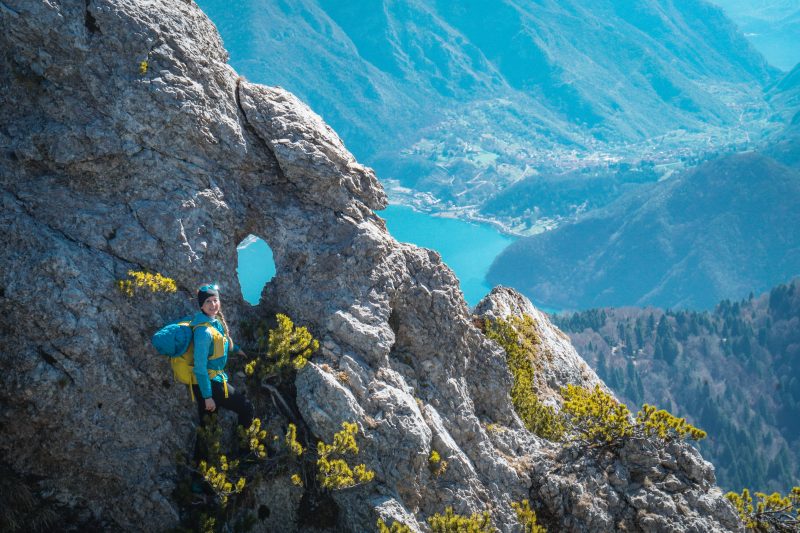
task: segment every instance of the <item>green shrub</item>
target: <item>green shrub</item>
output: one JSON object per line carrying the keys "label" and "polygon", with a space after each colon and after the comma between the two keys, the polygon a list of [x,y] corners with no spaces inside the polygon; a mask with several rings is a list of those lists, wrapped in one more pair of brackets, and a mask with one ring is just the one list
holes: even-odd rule
{"label": "green shrub", "polygon": [[379,518],[377,522],[378,533],[411,533],[410,527],[403,523],[395,521],[392,523],[391,527],[386,524],[383,519]]}
{"label": "green shrub", "polygon": [[534,365],[537,355],[537,347],[541,342],[535,331],[535,325],[532,317],[526,314],[523,318],[511,317],[509,321],[499,319],[492,321],[487,319],[484,324],[484,330],[488,338],[498,343],[506,353],[506,360],[513,377],[513,383],[511,393],[512,404],[528,430],[541,437],[555,441],[561,440],[564,431],[563,422],[554,409],[542,403],[537,397],[534,391]]}
{"label": "green shrub", "polygon": [[302,369],[307,363],[309,358],[319,349],[319,343],[311,334],[306,327],[296,327],[290,318],[283,314],[277,314],[277,327],[266,332],[263,325],[256,328],[256,347],[249,350],[256,356],[245,365],[245,374],[262,380],[274,377],[286,378],[294,371]]}
{"label": "green shrub", "polygon": [[432,533],[493,533],[497,531],[492,524],[489,512],[475,513],[468,517],[467,516],[455,514],[452,507],[447,507],[444,514],[435,514],[427,519],[427,521],[431,528]]}
{"label": "green shrub", "polygon": [[554,441],[564,440],[594,446],[620,445],[627,438],[634,437],[656,439],[663,443],[687,438],[697,440],[705,438],[706,433],[664,410],[645,404],[634,421],[629,409],[597,386],[592,390],[579,386],[569,385],[561,390],[564,403],[560,413],[540,401],[534,392],[534,367],[541,342],[535,330],[535,324],[532,317],[526,315],[522,318],[512,317],[508,320],[484,320],[485,335],[499,344],[506,353],[506,360],[514,380],[511,392],[512,404],[528,430],[541,437]]}
{"label": "green shrub", "polygon": [[342,430],[336,433],[331,444],[327,444],[320,440],[317,446],[317,462],[318,480],[323,488],[333,490],[348,488],[367,483],[374,478],[374,471],[368,470],[364,464],[359,464],[351,467],[344,458],[348,455],[357,455],[359,451],[355,438],[359,427],[354,423],[342,422]]}
{"label": "green shrub", "polygon": [[641,428],[642,432],[647,436],[656,436],[660,439],[668,441],[678,439],[689,438],[693,440],[701,440],[707,436],[706,432],[695,427],[687,423],[685,418],[679,418],[664,410],[658,410],[656,407],[644,404],[641,411],[637,414],[636,422],[636,426]]}
{"label": "green shrub", "polygon": [[246,479],[242,476],[237,476],[239,465],[239,460],[229,461],[226,455],[221,452],[221,429],[218,423],[216,415],[212,415],[204,427],[198,427],[197,431],[199,441],[207,459],[199,462],[196,469],[213,492],[221,509],[224,509],[228,502],[230,496],[241,493],[246,484]]}
{"label": "green shrub", "polygon": [[297,441],[296,428],[295,424],[288,424],[287,432],[284,439],[284,442],[289,452],[294,456],[298,458],[303,454],[304,450],[303,446]]}
{"label": "green shrub", "polygon": [[654,439],[664,443],[687,438],[698,440],[706,437],[705,432],[687,423],[685,419],[676,417],[668,412],[645,404],[637,415],[636,420],[632,420],[630,411],[625,405],[620,403],[597,385],[592,390],[571,384],[561,390],[564,400],[562,411],[567,429],[568,440],[577,441],[590,446],[609,446],[622,444],[625,439],[632,437]]}
{"label": "green shrub", "polygon": [[633,429],[630,412],[626,406],[618,402],[609,394],[603,391],[598,385],[592,390],[570,384],[561,390],[564,401],[561,412],[566,416],[571,440],[579,440],[589,444],[613,444],[633,435]]}
{"label": "green shrub", "polygon": [[129,279],[117,280],[117,286],[120,291],[128,297],[132,297],[141,290],[147,290],[153,293],[159,292],[172,293],[177,292],[177,285],[173,279],[165,277],[158,273],[153,274],[146,272],[129,270],[127,274]]}
{"label": "green shrub", "polygon": [[725,496],[734,506],[747,530],[760,533],[785,532],[795,532],[800,531],[800,487],[794,487],[785,497],[776,492],[770,495],[763,493],[757,492],[755,506],[749,490],[745,488],[740,495],[731,491]]}
{"label": "green shrub", "polygon": [[448,466],[448,462],[442,459],[438,451],[433,449],[430,454],[428,463],[431,473],[437,478],[443,475],[446,471]]}
{"label": "green shrub", "polygon": [[231,495],[241,493],[245,486],[247,480],[243,477],[239,477],[234,485],[233,480],[236,477],[234,473],[238,468],[238,461],[228,462],[226,455],[219,455],[209,461],[201,460],[198,466],[198,470],[215,494],[219,501],[222,507],[226,506]]}
{"label": "green shrub", "polygon": [[266,431],[261,429],[261,420],[258,418],[254,418],[250,427],[246,429],[239,425],[238,429],[242,446],[249,448],[256,458],[263,459],[267,455],[265,442],[267,437]]}
{"label": "green shrub", "polygon": [[515,511],[518,519],[523,529],[523,533],[546,533],[546,528],[537,524],[537,518],[535,512],[530,507],[529,501],[526,499],[519,502],[512,502],[511,505]]}

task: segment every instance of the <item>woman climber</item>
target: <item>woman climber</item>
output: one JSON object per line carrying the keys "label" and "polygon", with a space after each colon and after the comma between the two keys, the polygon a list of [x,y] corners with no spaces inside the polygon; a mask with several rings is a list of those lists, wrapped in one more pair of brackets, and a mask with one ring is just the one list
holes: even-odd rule
{"label": "woman climber", "polygon": [[236,390],[229,384],[225,368],[229,351],[245,357],[245,352],[231,340],[228,327],[222,312],[218,285],[204,285],[198,289],[197,298],[200,311],[192,318],[190,325],[193,331],[194,357],[194,375],[196,383],[191,385],[196,402],[201,425],[205,427],[207,414],[214,413],[218,407],[233,411],[238,416],[238,424],[248,429],[253,421],[254,411],[253,406],[243,393]]}

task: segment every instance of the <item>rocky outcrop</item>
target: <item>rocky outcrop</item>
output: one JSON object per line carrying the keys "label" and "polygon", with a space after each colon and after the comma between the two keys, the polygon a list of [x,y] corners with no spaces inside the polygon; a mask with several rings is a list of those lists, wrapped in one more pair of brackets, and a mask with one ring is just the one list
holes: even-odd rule
{"label": "rocky outcrop", "polygon": [[[344,419],[358,422],[363,439],[361,458],[377,473],[374,483],[334,494],[340,530],[371,531],[378,516],[401,519],[420,530],[425,517],[451,504],[459,513],[488,509],[503,532],[515,527],[510,502],[531,495],[554,525],[573,530],[597,530],[617,519],[656,531],[664,520],[708,530],[719,528],[726,507],[700,459],[695,478],[678,464],[674,491],[686,495],[674,516],[660,507],[660,496],[643,505],[645,518],[637,518],[633,484],[621,492],[632,500],[605,501],[594,486],[605,486],[607,474],[560,455],[560,447],[528,434],[512,410],[509,397],[511,380],[502,351],[474,326],[454,276],[435,252],[395,242],[374,210],[385,206],[385,196],[372,171],[358,164],[322,119],[284,90],[248,84],[231,69],[214,27],[192,2],[115,0],[42,2],[0,1],[2,57],[0,119],[3,246],[0,250],[0,314],[3,369],[0,386],[3,462],[73,522],[118,530],[156,530],[177,522],[174,455],[192,440],[194,415],[183,388],[172,385],[166,362],[149,349],[148,337],[158,325],[192,309],[195,286],[210,279],[221,282],[228,321],[281,310],[310,327],[323,349],[296,378],[297,405],[304,421],[317,437],[329,439]],[[484,312],[534,312],[551,359],[543,375],[543,390],[598,380],[555,329],[525,301],[507,292],[509,305],[482,303]],[[235,273],[236,245],[250,233],[264,238],[273,250],[277,271],[255,310],[242,302]],[[269,519],[257,527],[292,529],[299,492],[266,480],[252,494],[272,503]],[[130,269],[156,271],[176,279],[178,292],[171,295],[141,293],[131,299],[114,288]],[[432,448],[448,458],[446,475],[434,479],[426,464]],[[574,512],[572,502],[586,502],[585,512]],[[630,473],[635,459],[620,462]],[[656,493],[641,481],[646,497]]]}
{"label": "rocky outcrop", "polygon": [[533,306],[529,300],[514,290],[506,287],[498,286],[493,289],[490,294],[476,305],[474,313],[482,318],[495,319],[506,319],[511,316],[521,317],[527,315],[533,318],[535,331],[541,342],[536,367],[535,384],[537,396],[545,402],[558,406],[561,402],[560,389],[569,383],[591,388],[598,385],[611,392],[581,357],[572,345],[568,336],[552,324],[547,316]]}
{"label": "rocky outcrop", "polygon": [[[537,502],[539,519],[553,531],[737,531],[742,527],[735,512],[715,485],[714,469],[691,445],[675,443],[661,447],[653,442],[630,439],[618,452],[593,451],[574,446],[563,447],[545,441],[518,451],[531,465],[530,501]],[[559,389],[569,383],[591,388],[597,385],[610,392],[578,354],[567,337],[524,297],[512,289],[497,287],[474,308],[479,316],[493,319],[527,315],[533,317],[537,335],[542,340],[537,354],[536,379],[537,395],[545,401],[558,405],[560,401]]]}

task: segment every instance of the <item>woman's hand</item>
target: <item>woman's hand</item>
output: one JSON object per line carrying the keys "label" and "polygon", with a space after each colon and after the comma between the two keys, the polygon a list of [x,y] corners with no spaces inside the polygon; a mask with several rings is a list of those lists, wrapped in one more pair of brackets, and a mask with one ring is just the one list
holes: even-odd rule
{"label": "woman's hand", "polygon": [[205,407],[206,411],[212,412],[215,411],[216,407],[215,401],[211,398],[206,398],[205,401]]}

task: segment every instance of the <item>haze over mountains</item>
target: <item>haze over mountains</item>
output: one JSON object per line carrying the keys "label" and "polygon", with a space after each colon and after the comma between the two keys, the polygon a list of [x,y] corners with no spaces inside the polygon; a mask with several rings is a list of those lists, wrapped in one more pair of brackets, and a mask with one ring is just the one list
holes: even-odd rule
{"label": "haze over mountains", "polygon": [[749,39],[768,60],[771,64],[787,71],[791,69],[800,62],[800,4],[795,0],[711,0],[715,4],[721,6],[725,11],[737,24]]}
{"label": "haze over mountains", "polygon": [[796,68],[772,88],[769,98],[780,105],[782,119],[788,122],[783,130],[775,134],[755,152],[721,155],[666,180],[644,186],[597,211],[547,233],[517,241],[497,257],[488,275],[489,282],[512,285],[549,307],[575,309],[604,306],[641,305],[707,309],[723,298],[742,297],[752,291],[763,291],[800,273],[800,212],[796,209],[800,198],[800,130],[800,69]]}
{"label": "haze over mountains", "polygon": [[[255,81],[285,86],[306,101],[332,125],[358,157],[376,168],[380,176],[413,190],[406,201],[479,211],[480,205],[509,184],[530,175],[648,159],[671,160],[737,142],[742,143],[764,131],[770,112],[762,97],[762,87],[772,80],[774,72],[718,8],[700,0],[678,2],[669,0],[579,2],[509,1],[492,2],[354,1],[305,0],[291,3],[255,0],[238,3],[236,11],[220,0],[201,0],[200,5],[217,24],[234,59],[234,67]],[[404,190],[390,186],[390,194],[402,194]],[[431,192],[433,199],[412,193]]]}

